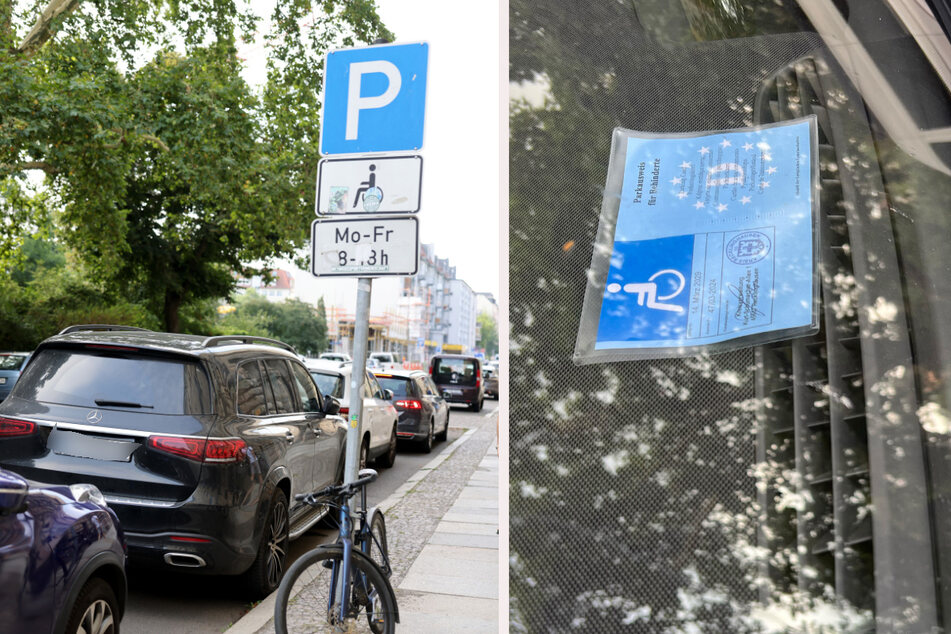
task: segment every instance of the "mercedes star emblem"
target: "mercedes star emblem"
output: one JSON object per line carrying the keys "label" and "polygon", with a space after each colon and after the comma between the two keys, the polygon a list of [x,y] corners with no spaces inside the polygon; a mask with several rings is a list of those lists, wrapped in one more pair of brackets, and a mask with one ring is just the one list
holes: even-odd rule
{"label": "mercedes star emblem", "polygon": [[86,421],[91,424],[96,424],[102,421],[102,413],[98,410],[93,410],[88,413],[86,417]]}

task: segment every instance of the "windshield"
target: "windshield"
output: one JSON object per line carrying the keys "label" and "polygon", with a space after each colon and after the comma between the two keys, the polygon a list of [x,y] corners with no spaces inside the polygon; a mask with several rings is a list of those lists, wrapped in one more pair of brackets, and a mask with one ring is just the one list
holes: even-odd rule
{"label": "windshield", "polygon": [[132,354],[95,353],[75,350],[45,349],[38,354],[15,386],[16,396],[36,402],[92,408],[117,408],[153,414],[196,415],[211,413],[211,395],[207,376],[199,364],[191,361],[139,356]]}
{"label": "windshield", "polygon": [[28,357],[24,355],[0,355],[0,370],[12,371],[19,370]]}
{"label": "windshield", "polygon": [[[510,1],[510,65],[511,581],[513,631],[777,632],[786,631],[938,631],[951,625],[951,500],[946,491],[951,461],[951,324],[948,320],[951,220],[951,111],[948,38],[922,0],[680,0]],[[625,173],[632,196],[606,197],[614,128],[639,132],[631,138],[731,130],[815,120],[816,238],[783,247],[814,254],[819,332],[800,337],[774,331],[768,341],[719,353],[670,351],[653,359],[574,363],[585,301],[595,301],[596,320],[607,292],[628,294],[632,313],[611,315],[631,338],[651,310],[672,316],[683,307],[661,299],[677,292],[647,282],[667,253],[661,249],[629,250],[643,266],[644,278],[618,280],[594,297],[584,297],[602,244],[610,261],[618,227],[604,220],[605,209],[633,206],[635,198],[692,191],[690,179],[755,178],[759,190],[784,173],[767,171],[797,151],[791,147],[762,148],[756,165],[730,160],[713,163],[698,151],[675,162],[684,172],[653,179],[653,158]],[[752,231],[785,223],[782,210],[765,212],[737,198],[692,200],[710,238],[736,204]],[[717,157],[742,151],[727,143],[696,148]],[[792,272],[777,271],[775,290],[795,280]],[[731,254],[743,265],[754,259],[738,249]],[[687,251],[702,262],[708,252]]]}
{"label": "windshield", "polygon": [[341,400],[344,397],[345,383],[342,375],[331,373],[327,373],[315,371],[310,371],[310,373],[316,383],[321,394],[331,396]]}

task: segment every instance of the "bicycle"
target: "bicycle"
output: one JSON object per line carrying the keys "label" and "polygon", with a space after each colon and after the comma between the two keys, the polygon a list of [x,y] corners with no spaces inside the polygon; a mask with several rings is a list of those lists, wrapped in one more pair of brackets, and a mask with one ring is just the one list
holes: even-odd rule
{"label": "bicycle", "polygon": [[[309,494],[296,495],[296,499],[315,507],[327,505],[339,511],[339,536],[336,543],[321,545],[305,554],[288,569],[277,591],[274,616],[276,634],[286,634],[290,623],[292,631],[325,632],[371,632],[375,634],[392,634],[399,619],[395,594],[389,581],[391,570],[387,552],[385,523],[382,512],[375,508],[367,510],[366,485],[378,478],[374,469],[361,469],[355,482],[327,487]],[[349,501],[359,491],[362,503],[355,513],[358,523],[355,532]],[[324,606],[319,610],[314,611],[314,606]]]}

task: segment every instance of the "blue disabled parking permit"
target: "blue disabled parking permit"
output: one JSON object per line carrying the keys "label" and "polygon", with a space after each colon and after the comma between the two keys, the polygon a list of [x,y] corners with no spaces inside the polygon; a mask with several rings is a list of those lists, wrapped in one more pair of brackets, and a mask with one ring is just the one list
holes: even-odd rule
{"label": "blue disabled parking permit", "polygon": [[604,208],[614,200],[618,210],[594,343],[594,351],[677,349],[693,352],[728,342],[751,344],[815,332],[818,326],[818,280],[816,266],[816,203],[814,191],[814,117],[778,125],[689,135],[662,135],[616,130]]}

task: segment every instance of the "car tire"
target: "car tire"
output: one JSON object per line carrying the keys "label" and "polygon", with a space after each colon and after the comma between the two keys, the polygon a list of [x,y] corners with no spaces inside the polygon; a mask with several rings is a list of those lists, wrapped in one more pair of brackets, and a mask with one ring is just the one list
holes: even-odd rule
{"label": "car tire", "polygon": [[[317,522],[313,527],[307,531],[308,536],[313,531],[329,528],[335,530],[339,528],[339,520],[336,509],[328,508],[327,512],[322,519]],[[338,486],[344,483],[344,477],[346,456],[344,452],[339,459],[336,475],[333,484]]]}
{"label": "car tire", "polygon": [[431,453],[433,448],[434,440],[434,421],[431,419],[427,436],[421,443],[421,449],[423,453]]}
{"label": "car tire", "polygon": [[438,441],[446,441],[448,436],[449,418],[448,411],[447,414],[444,428],[440,433],[435,436]]}
{"label": "car tire", "polygon": [[383,468],[391,468],[395,462],[397,450],[397,443],[396,424],[394,423],[387,451],[376,460],[376,463]]}
{"label": "car tire", "polygon": [[340,485],[344,483],[345,472],[346,458],[346,454],[344,451],[340,456],[338,461],[338,465],[335,476],[334,485]]}
{"label": "car tire", "polygon": [[245,583],[251,599],[261,599],[275,590],[279,585],[285,570],[287,548],[289,540],[289,518],[287,497],[281,489],[276,489],[268,505],[268,510],[260,541],[257,555],[251,566],[244,574]]}
{"label": "car tire", "polygon": [[367,468],[369,461],[369,438],[365,438],[362,443],[360,449],[358,460],[358,472],[363,469]]}
{"label": "car tire", "polygon": [[115,593],[110,585],[101,578],[93,577],[86,582],[79,594],[71,610],[65,631],[69,634],[75,634],[82,631],[92,634],[116,634],[119,630],[119,611]]}

